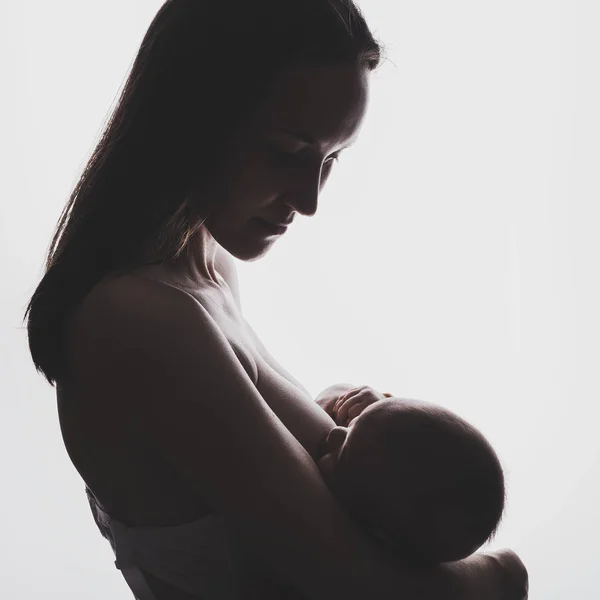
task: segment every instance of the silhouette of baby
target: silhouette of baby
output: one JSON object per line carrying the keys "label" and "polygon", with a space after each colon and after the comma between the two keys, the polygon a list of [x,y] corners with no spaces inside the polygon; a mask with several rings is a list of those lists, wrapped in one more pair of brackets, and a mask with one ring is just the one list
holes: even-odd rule
{"label": "silhouette of baby", "polygon": [[342,506],[361,527],[390,553],[411,563],[430,564],[459,560],[468,556],[494,535],[504,511],[505,494],[503,471],[495,452],[481,433],[460,417],[443,407],[419,400],[389,397],[369,404],[350,422],[349,427],[337,426],[331,430],[323,444],[323,454],[317,463],[325,482]]}

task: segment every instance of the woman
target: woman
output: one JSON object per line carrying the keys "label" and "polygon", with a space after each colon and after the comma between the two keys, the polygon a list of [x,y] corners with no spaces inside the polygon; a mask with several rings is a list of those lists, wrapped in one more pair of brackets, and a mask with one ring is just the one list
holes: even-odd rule
{"label": "woman", "polygon": [[[119,522],[124,528],[175,531],[219,514],[240,546],[272,578],[290,586],[303,598],[504,599],[525,598],[527,578],[522,562],[510,551],[484,555],[423,572],[387,559],[346,515],[327,489],[314,462],[321,455],[323,438],[335,424],[306,391],[269,353],[243,317],[233,257],[250,262],[264,255],[297,215],[314,216],[319,193],[343,149],[356,142],[366,112],[369,74],[380,64],[381,52],[358,9],[348,0],[240,0],[229,2],[170,0],[163,5],[146,34],[119,103],[58,224],[43,277],[27,308],[30,350],[37,369],[56,387],[61,428],[70,459],[86,483],[97,522],[114,546]],[[160,576],[160,558],[151,567],[131,571],[117,552],[120,566],[133,587],[158,600],[200,600],[202,595]],[[325,391],[320,400],[334,399],[352,386],[340,384]],[[242,590],[260,597],[258,578]],[[218,579],[218,574],[196,561],[197,570]]]}

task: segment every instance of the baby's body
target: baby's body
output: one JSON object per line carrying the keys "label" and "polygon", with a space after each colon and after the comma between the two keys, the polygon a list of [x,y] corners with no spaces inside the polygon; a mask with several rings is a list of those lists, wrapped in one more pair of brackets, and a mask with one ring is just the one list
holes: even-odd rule
{"label": "baby's body", "polygon": [[406,560],[424,563],[436,563],[459,560],[471,554],[492,536],[498,525],[504,508],[504,482],[501,466],[491,446],[475,428],[447,409],[427,402],[391,397],[369,404],[351,422],[350,428],[338,426],[331,430],[324,446],[324,454],[317,463],[324,479],[336,497],[353,518],[390,551]]}
{"label": "baby's body", "polygon": [[[440,406],[420,401],[391,397],[386,398],[382,397],[360,410],[352,410],[349,427],[337,425],[329,433],[323,445],[323,455],[316,461],[323,479],[342,506],[365,532],[375,538],[382,549],[404,561],[430,564],[458,560],[470,555],[494,533],[502,514],[504,505],[504,482],[501,466],[491,446],[477,430],[455,414]],[[240,568],[240,581],[244,600],[302,600],[300,596],[287,585],[266,574],[248,556],[248,562]],[[336,415],[327,409],[328,413],[337,421]]]}

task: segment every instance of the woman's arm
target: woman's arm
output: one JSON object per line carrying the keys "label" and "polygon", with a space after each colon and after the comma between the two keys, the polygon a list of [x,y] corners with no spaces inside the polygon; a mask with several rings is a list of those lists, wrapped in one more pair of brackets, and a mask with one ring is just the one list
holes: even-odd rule
{"label": "woman's arm", "polygon": [[141,278],[122,276],[92,290],[80,308],[73,335],[78,338],[71,368],[83,379],[98,399],[107,398],[146,427],[165,458],[208,506],[225,517],[238,538],[252,550],[254,557],[280,580],[288,582],[307,600],[366,600],[471,600],[468,590],[481,586],[490,588],[486,600],[504,600],[499,591],[503,580],[488,561],[419,571],[390,562],[349,518],[329,491],[311,457],[268,406],[244,370],[229,343],[208,312],[190,296],[171,287]]}
{"label": "woman's arm", "polygon": [[[454,581],[454,586],[458,591],[459,597],[470,600],[528,600],[528,577],[526,569],[522,562],[514,552],[505,549],[496,552],[475,554],[461,561],[445,565],[441,568],[446,569],[448,578]],[[239,581],[241,585],[239,592],[240,600],[306,600],[305,596],[301,594],[290,585],[268,575],[264,569],[248,560],[241,569]],[[403,599],[404,595],[400,593],[394,597]],[[455,597],[442,593],[441,597]]]}

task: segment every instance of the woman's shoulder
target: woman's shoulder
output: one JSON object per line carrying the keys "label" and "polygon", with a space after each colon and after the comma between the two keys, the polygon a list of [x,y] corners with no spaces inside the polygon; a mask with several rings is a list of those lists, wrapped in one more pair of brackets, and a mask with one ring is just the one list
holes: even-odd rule
{"label": "woman's shoulder", "polygon": [[[133,273],[105,276],[95,284],[71,314],[65,325],[65,349],[70,372],[85,381],[103,379],[118,372],[123,377],[134,370],[148,368],[148,361],[168,360],[163,351],[169,346],[184,344],[191,331],[195,329],[210,327],[210,318],[199,303],[183,290]],[[129,366],[128,371],[118,368],[118,357]]]}
{"label": "woman's shoulder", "polygon": [[85,323],[96,324],[99,318],[118,318],[133,312],[140,318],[148,315],[148,311],[156,311],[167,310],[171,317],[175,316],[172,309],[179,305],[193,304],[193,300],[187,292],[167,278],[154,275],[149,276],[139,270],[133,270],[126,272],[109,274],[100,279],[91,289],[73,314],[74,323]]}
{"label": "woman's shoulder", "polygon": [[201,318],[201,305],[187,293],[178,287],[159,280],[132,272],[106,276],[97,282],[85,297],[73,313],[67,327],[67,338],[73,341],[83,341],[90,336],[94,338],[112,336],[114,344],[120,346],[127,342],[126,338],[136,334],[140,336],[140,341],[147,336],[142,335],[150,329],[157,333],[167,333],[171,327],[177,328],[189,323],[190,317]]}
{"label": "woman's shoulder", "polygon": [[168,291],[169,287],[179,289],[169,278],[167,274],[156,268],[150,271],[141,267],[127,270],[111,272],[102,277],[92,288],[86,298],[87,304],[93,304],[98,298],[107,296],[123,298],[132,298],[139,300],[138,295],[150,293],[152,297],[157,294],[164,295],[166,289],[166,297],[174,297],[172,292]]}
{"label": "woman's shoulder", "polygon": [[[204,412],[208,406],[221,405],[223,396],[227,397],[232,409],[240,403],[256,402],[258,392],[221,329],[203,305],[185,292],[157,281],[127,274],[102,280],[92,289],[73,316],[66,335],[66,347],[71,381],[75,382],[78,389],[84,391],[85,403],[98,409],[104,407],[112,414],[144,416],[147,425],[156,431],[164,427],[176,437],[192,433],[184,430],[186,421],[193,422],[206,417]],[[229,418],[237,422],[239,412],[233,409]],[[165,412],[167,408],[175,412],[168,417]],[[171,417],[177,421],[166,427]],[[165,443],[176,443],[172,438]]]}

